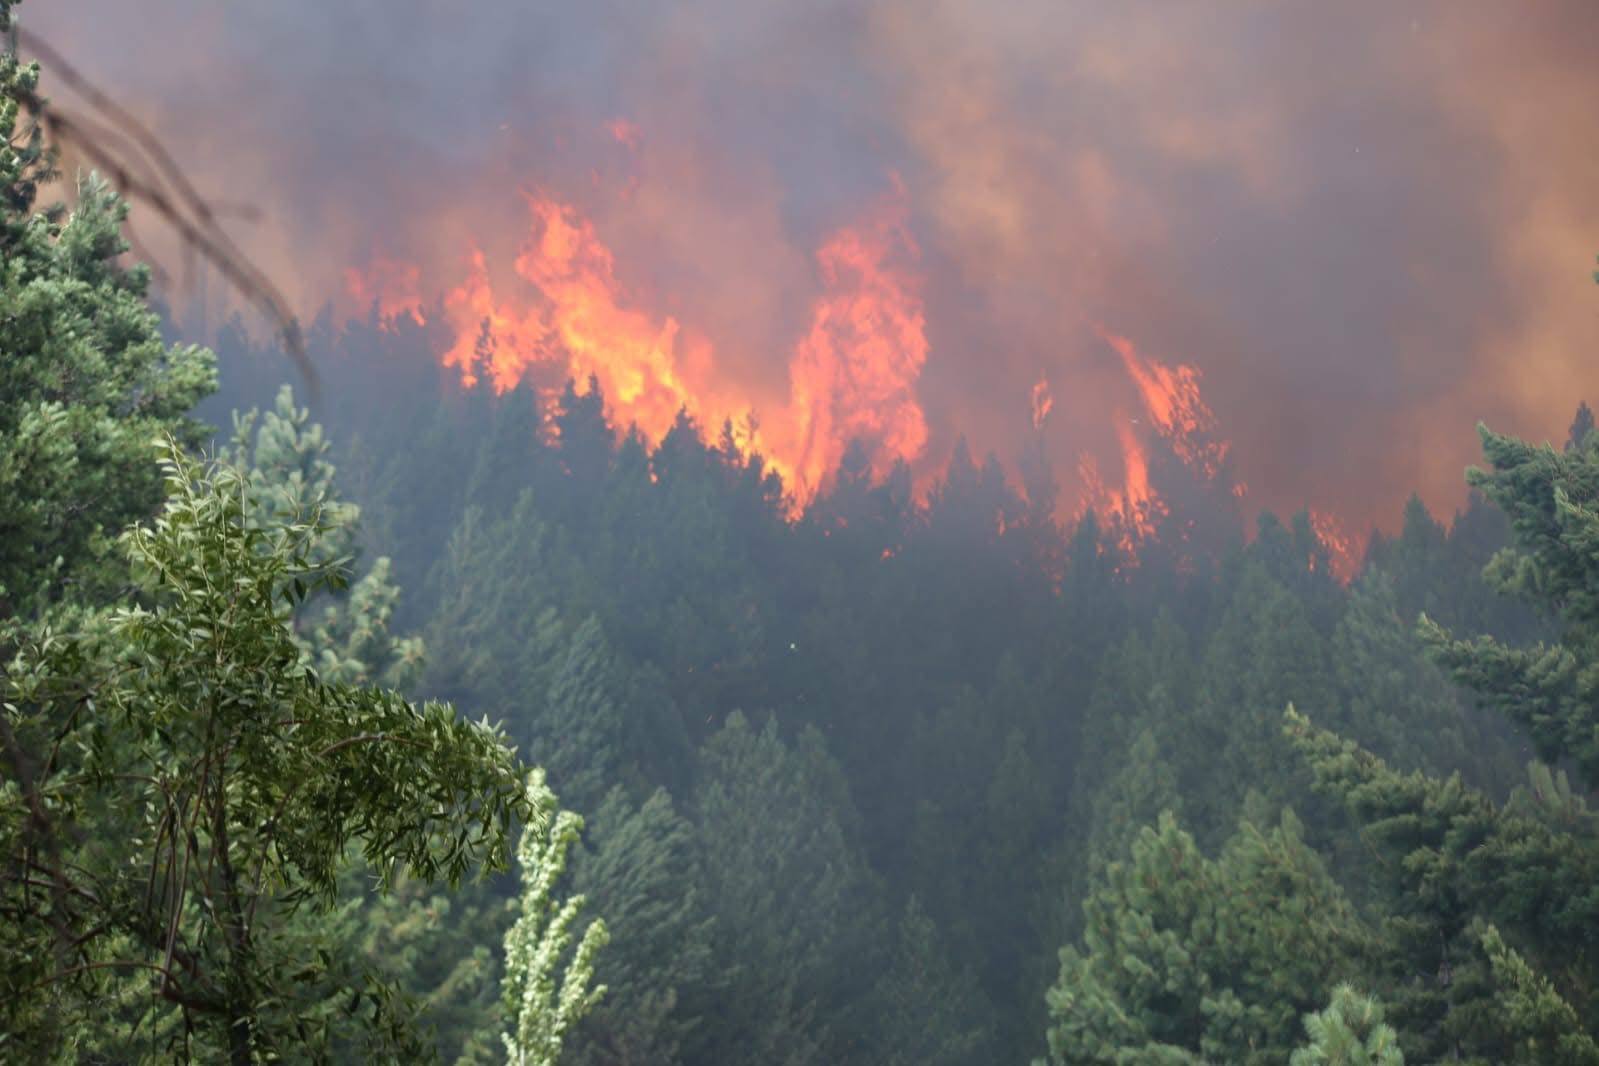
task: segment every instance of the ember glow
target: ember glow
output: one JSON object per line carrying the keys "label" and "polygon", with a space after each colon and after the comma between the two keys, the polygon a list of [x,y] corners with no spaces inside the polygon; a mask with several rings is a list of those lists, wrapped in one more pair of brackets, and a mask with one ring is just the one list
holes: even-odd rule
{"label": "ember glow", "polygon": [[1047,378],[1040,378],[1031,391],[1031,413],[1034,430],[1041,430],[1048,418],[1054,406],[1054,402]]}
{"label": "ember glow", "polygon": [[381,319],[392,319],[401,315],[409,316],[420,325],[426,321],[422,306],[420,269],[416,264],[403,262],[380,254],[371,258],[363,269],[347,268],[345,272],[345,288],[347,294],[357,308],[376,311]]}
{"label": "ember glow", "polygon": [[1331,513],[1312,509],[1309,513],[1311,528],[1328,552],[1330,570],[1333,575],[1346,584],[1354,578],[1362,562],[1359,545],[1337,517]]}

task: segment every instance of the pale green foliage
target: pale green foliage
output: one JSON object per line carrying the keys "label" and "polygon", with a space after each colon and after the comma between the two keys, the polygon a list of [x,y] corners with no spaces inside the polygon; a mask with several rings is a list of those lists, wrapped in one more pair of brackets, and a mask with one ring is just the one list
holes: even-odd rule
{"label": "pale green foliage", "polygon": [[1305,1026],[1310,1042],[1293,1053],[1289,1066],[1403,1066],[1404,1060],[1395,1031],[1383,1021],[1383,1010],[1375,997],[1363,995],[1346,983],[1335,988],[1328,1006],[1324,1010],[1306,1015]]}
{"label": "pale green foliage", "polygon": [[[281,387],[272,410],[234,415],[234,444],[222,457],[249,471],[253,521],[264,527],[314,520],[324,530],[315,547],[315,561],[348,566],[355,557],[360,508],[340,498],[335,483],[336,469],[326,456],[330,448],[320,425],[311,422],[308,409],[297,407],[290,386]],[[343,596],[323,596],[298,612],[296,630],[304,658],[324,681],[357,684],[378,684],[403,689],[416,680],[423,658],[423,642],[417,637],[395,637],[388,627],[401,591],[390,578],[390,561],[382,556]]]}
{"label": "pale green foliage", "polygon": [[272,409],[263,415],[257,410],[233,414],[233,449],[220,457],[248,471],[252,487],[252,517],[261,525],[287,524],[316,514],[325,529],[314,550],[319,561],[331,561],[353,555],[359,507],[338,498],[335,487],[336,469],[326,456],[330,446],[320,425],[311,422],[308,409],[297,407],[290,385],[281,386]]}
{"label": "pale green foliage", "polygon": [[529,775],[524,798],[530,814],[517,853],[523,883],[518,918],[506,937],[504,1006],[512,1027],[502,1036],[512,1066],[552,1066],[558,1061],[566,1032],[605,994],[604,986],[590,988],[596,956],[609,937],[602,919],[589,924],[569,957],[568,952],[584,902],[582,895],[559,901],[554,892],[566,866],[568,851],[582,831],[582,819],[572,812],[558,810],[556,798],[545,782],[544,770],[535,768]]}

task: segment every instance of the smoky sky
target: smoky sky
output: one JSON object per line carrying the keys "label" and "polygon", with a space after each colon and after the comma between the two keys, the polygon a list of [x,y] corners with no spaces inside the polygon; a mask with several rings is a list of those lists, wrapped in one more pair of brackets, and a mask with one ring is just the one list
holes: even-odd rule
{"label": "smoky sky", "polygon": [[453,284],[469,246],[512,248],[527,222],[521,191],[538,188],[579,206],[611,249],[631,294],[714,343],[719,369],[775,400],[818,285],[814,250],[902,181],[921,258],[930,353],[918,387],[937,459],[961,436],[1010,460],[1030,447],[1029,390],[1042,376],[1055,396],[1044,448],[1068,485],[1084,451],[1115,468],[1114,409],[1135,409],[1136,393],[1094,326],[1130,337],[1148,357],[1195,366],[1254,506],[1318,508],[1391,526],[1410,490],[1446,512],[1463,500],[1462,469],[1476,458],[1474,423],[1559,441],[1579,398],[1599,399],[1599,293],[1589,276],[1599,241],[1599,5],[1587,0],[1297,3],[923,0],[514,3],[503,0],[287,0],[261,5],[176,0],[28,0],[19,17],[147,120],[205,188],[266,213],[234,233],[291,291],[304,312],[344,299],[343,270],[384,254],[420,263],[426,288]]}

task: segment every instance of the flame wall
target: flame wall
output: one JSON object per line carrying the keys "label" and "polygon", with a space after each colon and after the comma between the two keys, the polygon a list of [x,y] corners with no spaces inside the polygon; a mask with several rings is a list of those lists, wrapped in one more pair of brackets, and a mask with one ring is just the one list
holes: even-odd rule
{"label": "flame wall", "polygon": [[[1346,531],[1393,518],[1412,488],[1437,509],[1458,504],[1477,420],[1536,438],[1560,436],[1578,398],[1599,396],[1599,297],[1587,275],[1599,242],[1599,7],[1588,0],[1511,4],[1386,0],[1207,5],[950,0],[538,4],[449,0],[301,0],[223,5],[195,0],[28,0],[20,17],[150,121],[203,186],[262,207],[270,221],[235,231],[311,313],[326,300],[452,307],[466,325],[492,308],[524,354],[620,335],[629,347],[619,362],[573,361],[606,377],[607,394],[636,387],[642,421],[685,405],[711,422],[755,410],[761,438],[801,484],[822,477],[845,431],[878,433],[882,451],[935,469],[960,435],[1010,458],[1043,441],[1069,498],[1097,477],[1106,500],[1148,493],[1143,454],[1153,386],[1199,386],[1252,504],[1337,514]],[[450,358],[470,370],[476,337],[465,327]],[[507,373],[504,354],[475,372]]]}

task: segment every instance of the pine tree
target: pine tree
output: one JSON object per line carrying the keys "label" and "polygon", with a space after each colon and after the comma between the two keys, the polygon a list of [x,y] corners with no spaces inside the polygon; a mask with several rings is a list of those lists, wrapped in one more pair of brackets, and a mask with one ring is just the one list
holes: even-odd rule
{"label": "pine tree", "polygon": [[1337,705],[1326,641],[1314,626],[1307,605],[1270,574],[1265,563],[1247,560],[1233,585],[1229,603],[1212,629],[1199,667],[1191,724],[1185,726],[1182,745],[1167,748],[1182,755],[1177,767],[1190,828],[1202,841],[1220,841],[1237,818],[1246,794],[1253,790],[1277,804],[1302,801],[1302,776],[1281,736],[1278,715],[1262,709],[1280,707],[1292,699],[1323,708]]}
{"label": "pine tree", "polygon": [[1403,1066],[1404,1058],[1399,1048],[1395,1031],[1383,1022],[1383,1008],[1375,998],[1363,995],[1346,983],[1335,988],[1327,1008],[1305,1016],[1305,1024],[1310,1043],[1292,1053],[1289,1066]]}
{"label": "pine tree", "polygon": [[340,908],[330,936],[330,952],[357,961],[390,985],[413,1008],[433,1052],[451,1066],[483,1066],[504,1061],[504,1048],[500,1039],[503,962],[499,948],[512,921],[511,902],[503,897],[502,877],[465,883],[452,890],[403,873],[395,878],[388,893],[371,893],[372,874],[363,864],[351,863],[341,876]]}
{"label": "pine tree", "polygon": [[1512,721],[1528,729],[1544,760],[1572,759],[1590,785],[1599,784],[1599,620],[1599,456],[1588,450],[1563,454],[1482,429],[1480,435],[1493,471],[1471,470],[1467,479],[1509,515],[1517,550],[1500,554],[1490,566],[1488,576],[1501,590],[1549,605],[1561,626],[1559,641],[1527,648],[1510,647],[1490,637],[1460,642],[1434,625],[1424,624],[1423,631],[1439,660],[1465,685],[1473,689]]}
{"label": "pine tree", "polygon": [[937,927],[913,895],[908,899],[899,922],[897,942],[888,968],[874,992],[879,1048],[873,1061],[889,1066],[962,1066],[967,1063],[997,1061],[991,1026],[992,1006],[972,973],[952,963]]}
{"label": "pine tree", "polygon": [[1364,950],[1365,932],[1339,887],[1301,838],[1297,821],[1286,811],[1279,826],[1267,831],[1246,820],[1216,859],[1207,858],[1168,813],[1137,835],[1129,861],[1113,863],[1083,906],[1087,919],[1082,946],[1062,949],[1059,980],[1048,993],[1051,1023],[1047,1034],[1052,1063],[1170,1062],[1282,1063],[1297,1043],[1300,1015],[1322,1003],[1339,976],[1354,967]]}
{"label": "pine tree", "polygon": [[716,955],[729,968],[730,990],[720,1008],[719,1039],[708,1057],[795,1064],[834,1061],[829,1045],[846,1026],[849,1008],[861,1004],[875,964],[870,885],[865,865],[852,841],[854,817],[837,764],[824,752],[819,735],[807,731],[792,747],[778,735],[775,720],[758,729],[737,711],[705,744],[694,808],[707,901],[715,922]]}
{"label": "pine tree", "polygon": [[1572,422],[1565,447],[1566,452],[1579,451],[1586,447],[1595,428],[1595,418],[1592,410],[1586,402],[1581,402]]}
{"label": "pine tree", "polygon": [[547,696],[535,720],[529,723],[532,740],[530,748],[533,761],[546,768],[576,805],[591,810],[597,807],[612,784],[619,780],[626,720],[619,664],[608,648],[598,619],[590,618],[577,627],[556,660]]}
{"label": "pine tree", "polygon": [[[146,305],[149,272],[117,262],[128,247],[120,232],[127,208],[94,174],[79,179],[73,210],[36,208],[39,187],[56,175],[40,129],[22,117],[18,97],[38,91],[38,69],[0,52],[0,353],[0,582],[0,618],[37,618],[64,598],[80,603],[105,602],[127,583],[126,561],[114,540],[127,524],[154,516],[162,501],[161,476],[151,459],[150,442],[166,433],[191,446],[202,441],[204,429],[187,412],[216,386],[215,358],[202,348],[164,344],[156,316]],[[0,37],[9,32],[13,3],[0,0]]]}
{"label": "pine tree", "polygon": [[599,958],[595,977],[607,987],[607,995],[568,1040],[567,1060],[578,1066],[660,1066],[698,1059],[696,1047],[714,1026],[720,997],[727,993],[712,959],[713,921],[708,915],[693,828],[674,808],[670,796],[661,789],[637,806],[617,787],[599,808],[587,836],[587,845],[575,858],[573,886],[602,913],[616,940]]}
{"label": "pine tree", "polygon": [[1490,926],[1482,933],[1481,944],[1488,957],[1500,990],[1497,1006],[1504,1016],[1503,1025],[1510,1035],[1513,1050],[1509,1056],[1500,1060],[1523,1066],[1546,1063],[1550,1066],[1594,1066],[1599,1063],[1599,1042],[1595,1041],[1590,1028],[1548,979],[1537,974],[1516,951],[1506,945],[1497,930]]}
{"label": "pine tree", "polygon": [[[1400,856],[1390,867],[1397,891],[1384,927],[1390,980],[1406,970],[1437,973],[1435,981],[1400,982],[1391,998],[1402,1033],[1422,1056],[1451,1052],[1493,1061],[1584,1061],[1592,1042],[1599,973],[1580,945],[1599,919],[1599,821],[1548,766],[1532,765],[1529,786],[1503,805],[1451,778],[1399,773],[1352,743],[1318,728],[1290,710],[1287,728],[1325,789],[1343,798],[1370,834]],[[1599,776],[1599,593],[1599,454],[1585,448],[1562,453],[1480,430],[1492,471],[1472,470],[1468,479],[1510,517],[1516,547],[1491,563],[1488,576],[1501,588],[1547,605],[1560,625],[1558,641],[1529,647],[1510,646],[1489,637],[1460,641],[1424,617],[1419,630],[1439,662],[1492,706],[1528,730],[1540,755],[1551,762],[1570,762],[1591,786]]]}
{"label": "pine tree", "polygon": [[531,492],[524,491],[503,519],[491,519],[481,507],[469,506],[463,512],[429,578],[434,605],[423,634],[429,654],[420,688],[432,695],[510,719],[509,728],[520,745],[530,740],[529,708],[540,695],[547,693],[567,632],[547,577],[563,567],[551,530],[541,517]]}
{"label": "pine tree", "polygon": [[1413,626],[1401,620],[1393,579],[1380,570],[1364,574],[1351,591],[1347,608],[1332,638],[1332,657],[1342,698],[1337,727],[1353,739],[1402,765],[1436,770],[1476,762],[1472,778],[1480,782],[1491,778],[1491,771],[1482,765],[1496,748],[1482,741],[1475,717],[1468,714],[1436,665],[1427,658]]}
{"label": "pine tree", "polygon": [[[234,413],[233,447],[219,454],[248,472],[253,520],[265,528],[313,520],[326,529],[317,542],[318,561],[352,567],[358,555],[360,508],[342,498],[335,483],[336,469],[327,456],[330,448],[321,426],[310,421],[309,410],[297,407],[291,387],[283,385],[270,412]],[[296,627],[304,656],[324,680],[356,684],[378,684],[397,689],[407,688],[419,678],[423,656],[422,640],[394,636],[389,628],[399,596],[387,558],[379,557],[345,594],[322,596],[300,607]]]}

